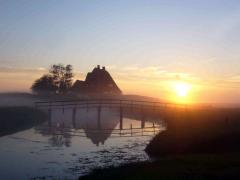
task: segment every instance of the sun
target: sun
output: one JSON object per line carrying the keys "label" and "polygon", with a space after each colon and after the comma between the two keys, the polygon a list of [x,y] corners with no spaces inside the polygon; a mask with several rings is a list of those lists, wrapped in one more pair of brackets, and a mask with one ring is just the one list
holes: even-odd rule
{"label": "sun", "polygon": [[170,99],[174,102],[182,104],[189,104],[193,102],[194,95],[194,91],[196,91],[196,87],[194,85],[187,82],[181,81],[173,81],[171,84],[171,90]]}
{"label": "sun", "polygon": [[181,82],[179,84],[178,82],[175,86],[175,90],[178,97],[186,97],[188,95],[190,87],[188,84]]}

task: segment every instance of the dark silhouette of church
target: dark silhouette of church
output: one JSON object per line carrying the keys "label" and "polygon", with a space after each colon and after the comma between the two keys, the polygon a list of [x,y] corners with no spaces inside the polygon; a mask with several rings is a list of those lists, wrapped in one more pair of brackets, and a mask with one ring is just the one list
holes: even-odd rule
{"label": "dark silhouette of church", "polygon": [[72,91],[76,93],[84,93],[105,94],[121,94],[121,90],[120,89],[115,82],[108,71],[106,70],[104,66],[101,68],[100,69],[100,65],[99,65],[93,69],[92,72],[89,72],[86,77],[85,81],[77,80],[75,82],[72,87]]}

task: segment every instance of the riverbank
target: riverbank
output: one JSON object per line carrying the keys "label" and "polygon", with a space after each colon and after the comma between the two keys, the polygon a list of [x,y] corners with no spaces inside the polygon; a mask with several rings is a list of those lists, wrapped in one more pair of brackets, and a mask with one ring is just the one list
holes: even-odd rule
{"label": "riverbank", "polygon": [[0,107],[0,137],[6,135],[14,133],[33,127],[33,126],[43,122],[45,119],[46,121],[46,114],[41,111],[34,108],[28,107]]}
{"label": "riverbank", "polygon": [[173,155],[181,153],[185,154],[192,153],[221,153],[236,152],[240,152],[240,108],[208,108],[206,109],[193,109],[185,110],[177,109],[174,114],[175,115],[170,117],[166,120],[167,122],[167,131],[161,133],[155,136],[150,142],[146,148],[146,152],[152,157],[160,157],[163,155]]}
{"label": "riverbank", "polygon": [[104,169],[97,169],[88,175],[80,178],[81,179],[148,179],[220,179],[236,179],[240,177],[240,108],[214,108],[177,108],[165,110],[161,114],[167,125],[167,130],[155,136],[146,147],[146,152],[157,161],[140,163],[128,164],[118,167],[112,167]]}
{"label": "riverbank", "polygon": [[228,154],[194,154],[169,156],[163,157],[158,160],[154,162],[148,162],[129,164],[118,167],[111,167],[104,169],[97,169],[93,171],[88,175],[78,178],[81,180],[101,179],[108,180],[112,179],[119,180],[140,180],[171,179],[234,179],[238,179],[240,176],[240,153],[232,153]]}

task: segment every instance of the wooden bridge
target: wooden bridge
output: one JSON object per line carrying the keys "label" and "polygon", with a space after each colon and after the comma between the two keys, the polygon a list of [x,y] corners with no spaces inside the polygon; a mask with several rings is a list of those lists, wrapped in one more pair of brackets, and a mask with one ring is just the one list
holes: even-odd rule
{"label": "wooden bridge", "polygon": [[[111,129],[114,138],[116,135],[122,137],[142,136],[156,133],[162,130],[162,126],[159,125],[153,122],[151,126],[145,127],[145,112],[150,110],[151,111],[166,110],[164,109],[171,108],[180,107],[184,108],[185,106],[178,104],[158,102],[144,101],[133,100],[113,99],[81,99],[79,100],[70,100],[48,101],[41,101],[35,103],[36,108],[40,109],[44,109],[48,111],[49,119],[49,125],[51,125],[52,110],[57,109],[61,109],[63,114],[67,109],[72,111],[72,116],[73,128],[76,123],[76,115],[77,109],[85,109],[87,110],[91,108],[96,108],[97,112],[97,129],[88,129],[89,132],[97,134],[98,133],[108,133],[109,129],[105,129],[101,128],[101,113],[103,108],[116,109],[119,113],[119,129]],[[124,117],[123,112],[126,110],[135,110],[138,109],[141,117],[141,127],[137,128],[133,128],[131,123],[130,128],[123,128],[123,121]],[[83,136],[83,132],[80,130],[72,132],[72,135]],[[68,129],[67,131],[73,131]]]}

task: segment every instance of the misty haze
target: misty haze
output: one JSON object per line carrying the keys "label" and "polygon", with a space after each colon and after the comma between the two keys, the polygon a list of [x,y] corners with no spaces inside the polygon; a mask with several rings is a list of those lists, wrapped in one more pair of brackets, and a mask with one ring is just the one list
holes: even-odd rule
{"label": "misty haze", "polygon": [[89,1],[67,0],[52,1],[40,0],[9,0],[0,2],[0,180],[38,180],[43,179],[52,180],[78,179],[82,180],[101,179],[105,180],[166,179],[240,179],[240,66],[239,55],[240,41],[239,30],[240,0],[203,0],[199,1],[189,0],[178,1],[152,0]]}

